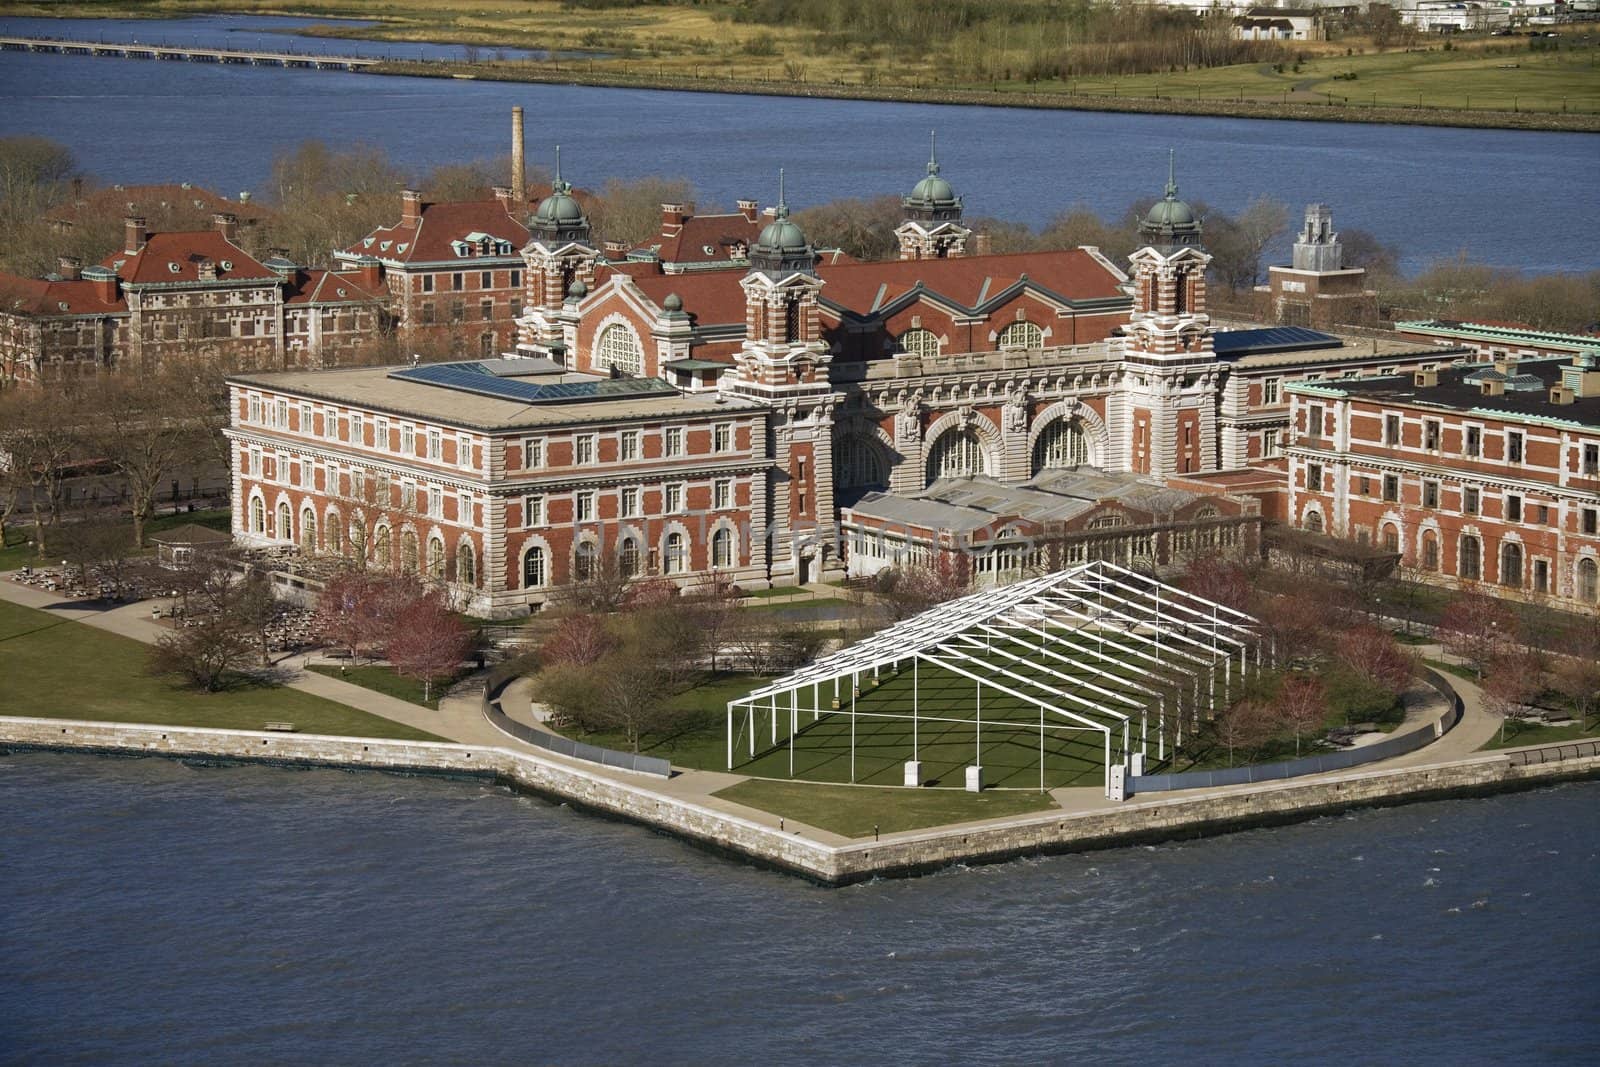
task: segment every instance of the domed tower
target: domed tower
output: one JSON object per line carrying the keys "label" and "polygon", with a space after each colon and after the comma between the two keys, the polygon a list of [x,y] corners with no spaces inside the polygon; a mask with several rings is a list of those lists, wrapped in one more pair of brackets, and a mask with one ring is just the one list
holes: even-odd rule
{"label": "domed tower", "polygon": [[561,177],[560,148],[556,147],[555,174],[550,195],[543,199],[527,223],[532,237],[521,253],[527,265],[525,285],[525,314],[519,322],[519,351],[531,355],[542,355],[566,363],[566,351],[577,328],[577,305],[594,284],[599,253],[591,243],[589,220],[572,192],[572,186]]}
{"label": "domed tower", "polygon": [[757,518],[766,530],[765,559],[770,575],[787,575],[803,580],[838,571],[840,558],[834,532],[832,429],[834,411],[840,399],[829,381],[830,350],[821,335],[819,296],[823,283],[816,270],[817,256],[801,227],[789,217],[780,171],[780,192],[773,219],[762,231],[749,253],[751,271],[740,281],[746,297],[746,334],[732,372],[723,374],[718,385],[726,393],[760,400],[770,407],[771,468],[767,484],[759,495]]}
{"label": "domed tower", "polygon": [[1131,255],[1133,308],[1123,344],[1124,376],[1128,418],[1124,425],[1129,469],[1140,473],[1171,474],[1213,469],[1216,465],[1214,391],[1217,371],[1210,318],[1206,310],[1205,272],[1211,258],[1201,246],[1202,223],[1190,206],[1179,198],[1172,155],[1164,198],[1156,202],[1138,226],[1145,244]]}
{"label": "domed tower", "polygon": [[896,231],[901,259],[949,258],[963,256],[970,230],[961,225],[962,201],[948,181],[941,176],[936,154],[936,145],[930,132],[930,156],[926,174],[901,201],[905,219]]}

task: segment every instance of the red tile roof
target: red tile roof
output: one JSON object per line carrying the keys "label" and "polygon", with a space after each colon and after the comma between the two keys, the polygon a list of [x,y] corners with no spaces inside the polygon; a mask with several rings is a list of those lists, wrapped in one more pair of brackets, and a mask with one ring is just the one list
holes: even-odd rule
{"label": "red tile roof", "polygon": [[114,186],[89,191],[51,211],[48,218],[71,223],[87,215],[150,216],[165,211],[195,211],[205,213],[230,213],[239,217],[242,222],[254,222],[269,213],[261,205],[253,201],[242,203],[228,198],[211,190],[179,183]]}
{"label": "red tile roof", "polygon": [[654,250],[661,263],[711,263],[728,261],[735,245],[742,245],[746,250],[755,242],[767,220],[752,221],[741,213],[719,215],[690,216],[683,221],[681,230],[673,236],[658,235],[642,243],[639,248],[644,251]]}
{"label": "red tile roof", "polygon": [[102,261],[103,265],[116,271],[125,284],[194,283],[199,281],[199,263],[208,260],[215,265],[218,281],[275,280],[280,276],[214,230],[150,233],[141,251],[131,254],[119,250]]}
{"label": "red tile roof", "polygon": [[506,205],[496,199],[484,201],[423,203],[420,222],[412,226],[402,221],[392,226],[379,228],[346,250],[349,255],[370,256],[386,262],[413,263],[447,261],[461,262],[463,269],[471,269],[473,257],[459,257],[451,243],[465,238],[472,233],[483,233],[510,243],[513,256],[530,240],[529,231],[508,212]]}
{"label": "red tile roof", "polygon": [[299,269],[291,282],[291,287],[285,298],[285,305],[310,304],[358,304],[380,302],[380,297],[362,287],[355,273],[339,273],[318,269]]}
{"label": "red tile roof", "polygon": [[1029,282],[1070,300],[1122,297],[1119,278],[1091,254],[1078,248],[1070,250],[952,258],[845,264],[819,267],[819,274],[825,281],[822,299],[864,315],[914,288],[918,284],[967,308],[975,308],[1004,291],[1026,275]]}
{"label": "red tile roof", "polygon": [[746,320],[746,300],[740,281],[746,274],[742,271],[715,271],[678,275],[653,274],[634,278],[633,283],[659,308],[669,294],[677,294],[683,302],[683,310],[693,316],[697,326],[736,324],[743,325]]}
{"label": "red tile roof", "polygon": [[108,304],[99,298],[100,287],[90,280],[51,281],[0,273],[0,312],[39,317],[126,313],[126,301],[120,297]]}

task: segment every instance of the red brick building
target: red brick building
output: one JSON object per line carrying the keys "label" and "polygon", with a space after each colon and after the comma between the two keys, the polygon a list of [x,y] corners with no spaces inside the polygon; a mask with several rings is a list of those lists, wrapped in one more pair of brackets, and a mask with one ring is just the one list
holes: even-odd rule
{"label": "red brick building", "polygon": [[1354,539],[1395,552],[1428,580],[1452,587],[1479,587],[1498,595],[1576,606],[1600,602],[1600,354],[1590,353],[1569,359],[1506,360],[1346,381],[1290,384],[1296,440],[1289,450],[1289,514],[1299,528]]}

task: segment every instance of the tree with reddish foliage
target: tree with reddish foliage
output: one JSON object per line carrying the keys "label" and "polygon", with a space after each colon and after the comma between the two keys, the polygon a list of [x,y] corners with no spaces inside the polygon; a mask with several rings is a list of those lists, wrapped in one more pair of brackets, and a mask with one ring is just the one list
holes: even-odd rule
{"label": "tree with reddish foliage", "polygon": [[878,572],[872,579],[872,590],[886,606],[894,622],[908,618],[936,605],[956,598],[969,591],[971,582],[971,566],[966,556],[947,552],[939,552],[932,563],[899,567]]}
{"label": "tree with reddish foliage", "polygon": [[399,617],[406,607],[422,596],[421,586],[414,576],[385,574],[356,568],[341,570],[327,580],[319,597],[316,612],[316,628],[326,642],[347,650],[352,658],[388,645]]}
{"label": "tree with reddish foliage", "polygon": [[539,648],[539,662],[546,666],[558,664],[593,665],[612,651],[616,644],[601,618],[588,615],[572,615],[559,620]]}
{"label": "tree with reddish foliage", "polygon": [[1338,635],[1337,648],[1339,659],[1361,679],[1379,687],[1393,696],[1403,693],[1410,684],[1415,672],[1415,658],[1413,654],[1401,648],[1392,635],[1376,625],[1364,624]]}
{"label": "tree with reddish foliage", "polygon": [[1213,721],[1212,730],[1217,740],[1227,748],[1229,767],[1233,766],[1235,748],[1254,750],[1272,738],[1278,731],[1278,724],[1271,707],[1256,701],[1244,701],[1234,705]]}
{"label": "tree with reddish foliage", "polygon": [[1343,618],[1338,611],[1330,608],[1330,601],[1321,583],[1311,579],[1303,579],[1281,594],[1265,598],[1256,612],[1270,638],[1276,661],[1281,664],[1316,654],[1325,648],[1332,628]]}
{"label": "tree with reddish foliage", "polygon": [[1483,680],[1485,667],[1510,644],[1517,640],[1517,618],[1506,602],[1478,593],[1460,593],[1447,604],[1436,630],[1436,635],[1444,648],[1474,668],[1479,679]]}
{"label": "tree with reddish foliage", "polygon": [[1285,679],[1272,706],[1272,711],[1278,722],[1294,732],[1297,757],[1299,755],[1302,735],[1317,730],[1325,722],[1328,712],[1326,691],[1321,680],[1313,676],[1296,674]]}
{"label": "tree with reddish foliage", "polygon": [[1538,655],[1529,650],[1514,648],[1499,652],[1487,664],[1487,672],[1482,683],[1486,709],[1502,717],[1500,740],[1504,742],[1506,720],[1516,714],[1538,696],[1543,687],[1543,673]]}
{"label": "tree with reddish foliage", "polygon": [[449,610],[438,592],[429,592],[412,600],[399,610],[394,620],[386,647],[386,656],[400,675],[421,682],[424,686],[423,702],[431,700],[431,687],[434,681],[452,676],[472,651],[473,632],[460,617]]}
{"label": "tree with reddish foliage", "polygon": [[1188,563],[1178,584],[1186,591],[1194,595],[1240,611],[1248,611],[1254,592],[1254,586],[1249,574],[1241,564],[1216,553],[1193,557]]}

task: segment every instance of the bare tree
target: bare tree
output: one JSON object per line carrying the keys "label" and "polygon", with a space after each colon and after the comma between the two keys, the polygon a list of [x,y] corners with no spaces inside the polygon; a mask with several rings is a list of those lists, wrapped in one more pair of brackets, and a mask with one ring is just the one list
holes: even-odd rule
{"label": "bare tree", "polygon": [[1479,679],[1483,678],[1486,665],[1516,638],[1516,617],[1503,601],[1479,593],[1467,592],[1456,595],[1447,605],[1436,629],[1436,635],[1443,647],[1473,667]]}
{"label": "bare tree", "polygon": [[47,551],[46,530],[60,523],[66,479],[74,462],[83,458],[85,413],[79,402],[80,392],[66,383],[56,388],[25,393],[15,390],[0,395],[0,453],[28,497],[37,552],[41,559]]}
{"label": "bare tree", "polygon": [[133,527],[133,545],[143,546],[145,525],[155,510],[155,501],[161,487],[175,469],[201,451],[214,417],[210,409],[195,409],[181,375],[159,372],[104,379],[91,396],[95,415],[89,435],[94,452],[112,465],[127,484]]}
{"label": "bare tree", "polygon": [[1302,734],[1317,730],[1325,721],[1327,714],[1327,698],[1322,682],[1315,677],[1306,675],[1292,675],[1284,680],[1272,708],[1273,713],[1279,721],[1294,732],[1296,756],[1299,756]]}

